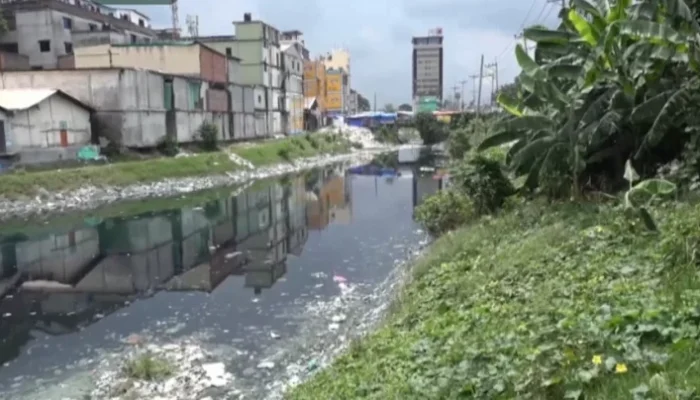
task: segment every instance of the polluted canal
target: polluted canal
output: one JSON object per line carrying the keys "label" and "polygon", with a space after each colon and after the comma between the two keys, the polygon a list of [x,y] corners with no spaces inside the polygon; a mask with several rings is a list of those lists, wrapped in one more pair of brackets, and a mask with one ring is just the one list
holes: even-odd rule
{"label": "polluted canal", "polygon": [[425,164],[435,160],[416,148],[400,154],[385,154],[369,166],[338,165],[206,195],[117,205],[85,215],[69,216],[0,228],[0,314],[0,398],[33,400],[96,399],[270,399],[281,398],[287,385],[294,385],[327,364],[353,338],[376,325],[407,268],[403,265],[428,239],[412,219],[414,206],[426,195],[440,189],[443,179]]}

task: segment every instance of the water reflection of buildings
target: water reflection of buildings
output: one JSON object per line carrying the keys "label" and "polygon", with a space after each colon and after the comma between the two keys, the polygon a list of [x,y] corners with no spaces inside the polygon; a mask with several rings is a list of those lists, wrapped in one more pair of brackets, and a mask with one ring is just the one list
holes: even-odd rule
{"label": "water reflection of buildings", "polygon": [[315,230],[322,230],[331,223],[335,222],[343,224],[349,224],[352,219],[352,206],[351,201],[352,189],[351,182],[345,178],[345,174],[340,171],[326,171],[326,174],[320,174],[317,180],[308,182],[307,200],[306,207],[308,218],[308,227]]}
{"label": "water reflection of buildings", "polygon": [[[124,306],[127,301],[152,294],[159,290],[213,291],[229,275],[243,275],[245,287],[252,288],[256,294],[271,286],[286,273],[287,254],[299,255],[308,237],[306,193],[306,180],[301,176],[284,185],[277,183],[248,190],[234,197],[214,200],[200,207],[161,211],[133,217],[111,218],[91,226],[87,225],[64,232],[52,232],[39,237],[27,237],[20,234],[0,238],[0,307],[0,313],[6,317],[0,320],[0,363],[14,357],[17,345],[28,341],[31,328],[54,334],[73,331],[95,319],[96,314],[105,315]],[[321,191],[335,200],[327,183],[321,186]]]}

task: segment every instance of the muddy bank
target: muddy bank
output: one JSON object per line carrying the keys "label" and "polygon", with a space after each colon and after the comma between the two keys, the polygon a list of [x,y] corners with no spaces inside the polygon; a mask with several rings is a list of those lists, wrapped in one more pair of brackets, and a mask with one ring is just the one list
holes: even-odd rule
{"label": "muddy bank", "polygon": [[87,186],[76,190],[54,193],[44,190],[39,197],[13,200],[0,198],[0,221],[56,213],[91,210],[115,202],[122,201],[175,196],[220,187],[239,184],[254,180],[268,178],[319,167],[338,162],[349,161],[361,163],[369,161],[379,153],[395,150],[399,147],[389,147],[385,148],[361,151],[339,155],[328,155],[296,160],[290,163],[254,168],[244,162],[241,165],[247,169],[219,175],[161,180],[156,182],[136,184],[123,187],[105,187]]}

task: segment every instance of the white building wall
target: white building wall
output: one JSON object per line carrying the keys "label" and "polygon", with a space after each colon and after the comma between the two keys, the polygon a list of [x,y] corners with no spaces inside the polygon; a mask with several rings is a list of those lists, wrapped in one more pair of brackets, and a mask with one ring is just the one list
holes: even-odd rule
{"label": "white building wall", "polygon": [[24,149],[33,148],[40,148],[61,147],[61,124],[65,122],[67,141],[67,145],[84,145],[90,143],[91,135],[90,111],[56,94],[55,94],[36,106],[16,113],[9,120],[10,124],[10,134],[6,141],[8,145],[8,152],[18,152]]}
{"label": "white building wall", "polygon": [[93,69],[86,70],[19,71],[15,72],[0,72],[0,88],[52,88],[59,82],[61,90],[96,109],[96,116],[100,135],[119,141],[128,147],[155,146],[165,135],[164,83],[162,75],[144,70],[114,69]]}

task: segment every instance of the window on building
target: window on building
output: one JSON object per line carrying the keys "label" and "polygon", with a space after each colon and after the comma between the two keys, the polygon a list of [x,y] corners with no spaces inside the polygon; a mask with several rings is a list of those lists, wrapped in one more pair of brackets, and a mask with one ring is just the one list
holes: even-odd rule
{"label": "window on building", "polygon": [[73,54],[73,44],[68,42],[66,42],[64,43],[65,49],[66,54]]}
{"label": "window on building", "polygon": [[268,69],[267,67],[267,63],[265,61],[263,64],[264,70],[266,73]]}
{"label": "window on building", "polygon": [[227,57],[231,57],[232,55],[232,49],[229,47],[228,46],[225,50],[225,52]]}
{"label": "window on building", "polygon": [[279,66],[280,64],[280,55],[278,52],[276,55],[276,65]]}
{"label": "window on building", "polygon": [[40,40],[39,42],[38,40],[39,47],[41,52],[49,52],[51,51],[50,40]]}
{"label": "window on building", "polygon": [[16,18],[14,13],[4,13],[3,16],[6,22],[7,31],[15,31],[16,29]]}
{"label": "window on building", "polygon": [[189,101],[190,109],[203,109],[203,100],[201,96],[201,82],[195,81],[190,81],[188,85],[189,87]]}
{"label": "window on building", "polygon": [[138,21],[138,25],[142,27],[145,27],[145,21],[143,19],[139,19]]}
{"label": "window on building", "polygon": [[64,29],[72,29],[73,27],[73,23],[72,19],[65,17],[63,17],[63,23]]}
{"label": "window on building", "polygon": [[258,95],[258,102],[261,103],[262,103],[262,96],[260,95]]}
{"label": "window on building", "polygon": [[0,44],[0,51],[6,52],[9,53],[19,53],[18,48],[18,44],[19,43],[16,42],[12,43],[6,43]]}
{"label": "window on building", "polygon": [[137,39],[136,35],[131,34],[130,37],[130,39],[132,44],[137,43]]}
{"label": "window on building", "polygon": [[34,70],[42,70],[44,69],[43,66],[32,66],[31,69]]}
{"label": "window on building", "polygon": [[97,25],[92,23],[87,26],[89,26],[89,30],[92,31],[97,31],[98,29]]}

